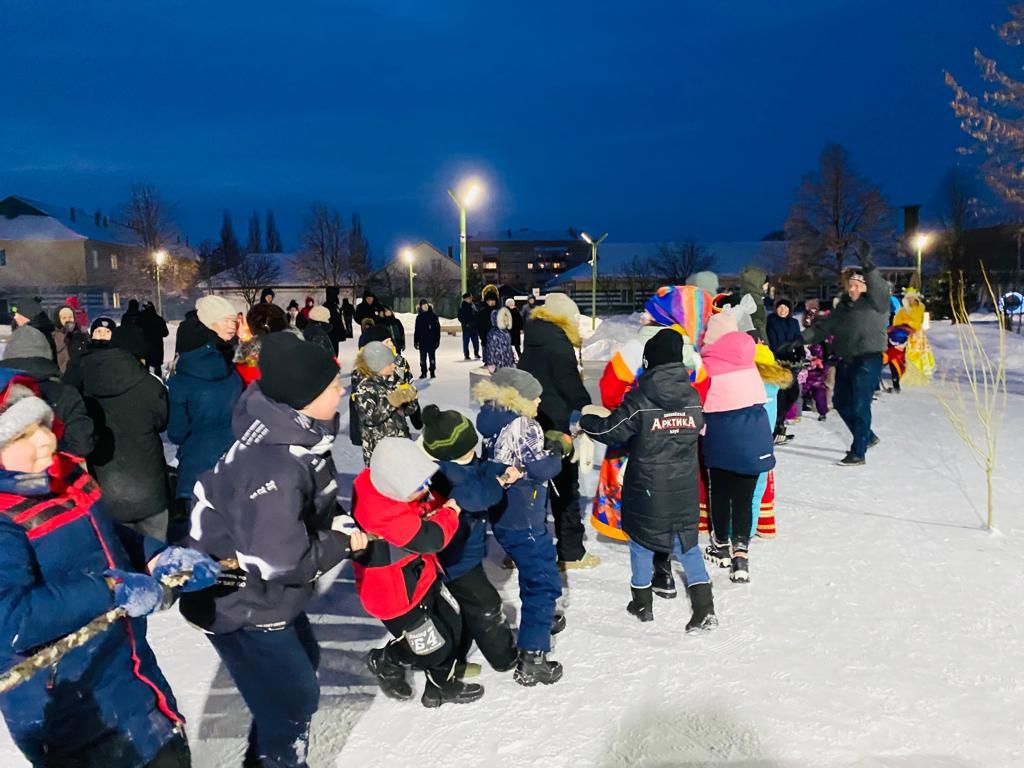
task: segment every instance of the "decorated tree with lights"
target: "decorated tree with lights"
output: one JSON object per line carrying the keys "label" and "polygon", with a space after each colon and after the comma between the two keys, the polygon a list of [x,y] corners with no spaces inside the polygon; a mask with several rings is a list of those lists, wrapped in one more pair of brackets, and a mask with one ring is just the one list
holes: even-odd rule
{"label": "decorated tree with lights", "polygon": [[[966,154],[976,154],[982,157],[981,171],[986,182],[1001,198],[1012,205],[1024,207],[1024,83],[1008,75],[1006,67],[975,49],[974,58],[982,79],[989,85],[979,96],[972,93],[947,72],[944,77],[954,96],[951,105],[964,131],[974,140],[971,146],[961,149]],[[1014,3],[1009,6],[1010,19],[994,29],[1000,40],[1009,47],[1017,47],[1024,43],[1024,3]]]}

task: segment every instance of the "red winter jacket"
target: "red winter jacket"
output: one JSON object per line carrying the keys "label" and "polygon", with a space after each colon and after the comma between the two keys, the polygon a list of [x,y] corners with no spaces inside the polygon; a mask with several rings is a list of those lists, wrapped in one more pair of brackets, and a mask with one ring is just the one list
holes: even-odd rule
{"label": "red winter jacket", "polygon": [[353,563],[356,590],[364,609],[372,616],[385,621],[403,615],[422,600],[441,571],[436,555],[448,544],[458,528],[458,513],[443,504],[445,500],[435,495],[422,502],[400,501],[384,496],[373,485],[370,478],[370,469],[366,469],[355,479],[353,494],[353,516],[363,530],[381,539],[370,543],[366,553]]}

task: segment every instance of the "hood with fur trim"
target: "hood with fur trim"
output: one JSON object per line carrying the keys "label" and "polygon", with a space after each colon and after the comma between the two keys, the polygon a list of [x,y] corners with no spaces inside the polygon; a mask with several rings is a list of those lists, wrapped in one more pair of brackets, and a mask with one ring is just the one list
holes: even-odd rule
{"label": "hood with fur trim", "polygon": [[529,315],[530,321],[544,321],[553,324],[562,330],[565,334],[573,347],[579,348],[582,342],[577,325],[570,319],[564,316],[551,313],[542,306],[532,310]]}
{"label": "hood with fur trim", "polygon": [[537,416],[538,407],[536,403],[525,398],[514,388],[509,386],[500,386],[488,381],[482,381],[473,388],[473,395],[477,401],[483,405],[489,403],[512,412],[532,418]]}

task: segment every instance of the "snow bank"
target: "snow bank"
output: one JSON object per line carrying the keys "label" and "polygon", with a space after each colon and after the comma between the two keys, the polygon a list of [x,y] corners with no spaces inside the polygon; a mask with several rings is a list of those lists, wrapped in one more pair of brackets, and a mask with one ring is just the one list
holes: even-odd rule
{"label": "snow bank", "polygon": [[642,313],[635,313],[630,315],[617,315],[604,318],[600,323],[596,331],[587,338],[583,348],[583,359],[588,360],[608,360],[617,349],[636,336],[637,331],[641,324]]}

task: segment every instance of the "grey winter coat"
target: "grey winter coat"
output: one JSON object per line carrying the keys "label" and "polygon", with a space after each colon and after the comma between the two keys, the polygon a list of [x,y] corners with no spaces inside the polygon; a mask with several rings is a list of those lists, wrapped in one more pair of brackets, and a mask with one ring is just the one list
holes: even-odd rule
{"label": "grey winter coat", "polygon": [[801,334],[805,344],[819,343],[833,336],[832,348],[835,354],[842,359],[850,360],[861,355],[884,352],[888,345],[887,333],[890,307],[888,285],[875,266],[869,262],[863,265],[868,290],[854,302],[848,295],[843,295],[837,307],[827,316],[821,316]]}

